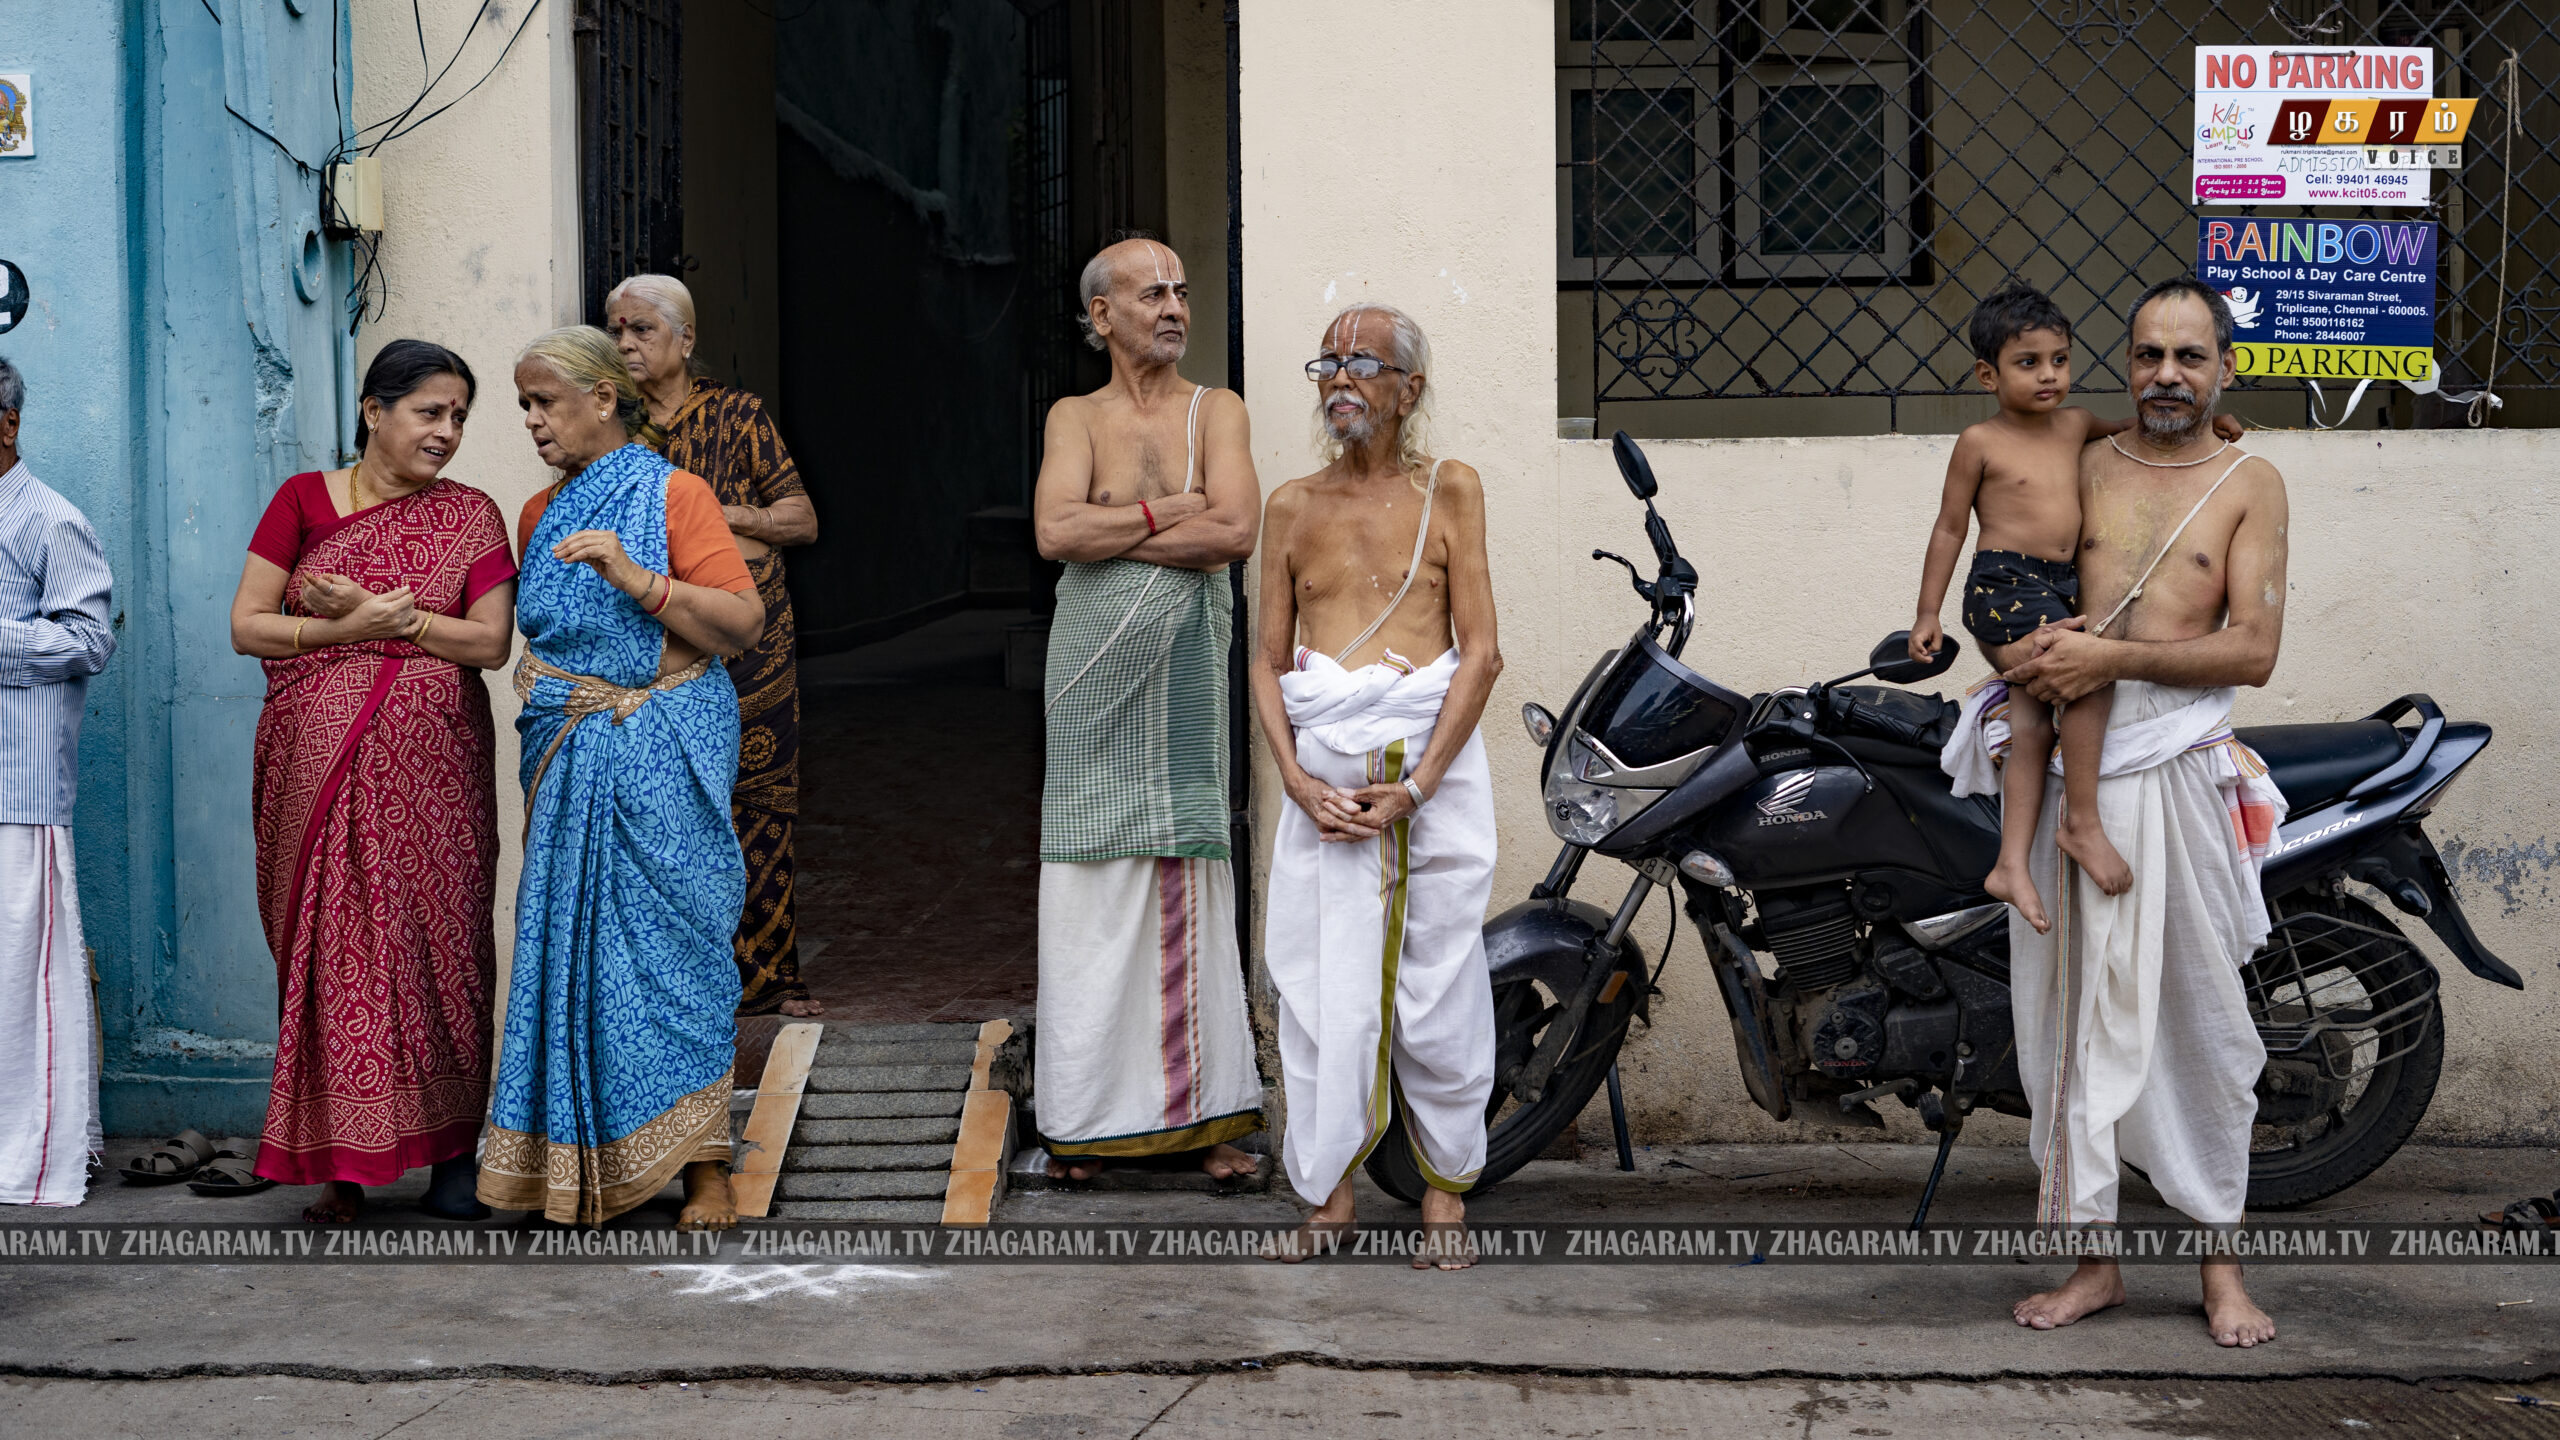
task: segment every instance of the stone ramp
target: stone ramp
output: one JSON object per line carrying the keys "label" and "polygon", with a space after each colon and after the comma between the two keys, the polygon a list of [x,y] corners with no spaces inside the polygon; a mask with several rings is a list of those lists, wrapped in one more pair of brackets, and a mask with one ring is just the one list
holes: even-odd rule
{"label": "stone ramp", "polygon": [[1007,1063],[1018,1068],[1020,1046],[1008,1021],[973,1023],[787,1025],[772,1049],[739,1167],[741,1214],[786,1219],[913,1223],[986,1223],[1003,1185],[1003,1165],[1010,1155],[1011,1097],[1002,1087]]}

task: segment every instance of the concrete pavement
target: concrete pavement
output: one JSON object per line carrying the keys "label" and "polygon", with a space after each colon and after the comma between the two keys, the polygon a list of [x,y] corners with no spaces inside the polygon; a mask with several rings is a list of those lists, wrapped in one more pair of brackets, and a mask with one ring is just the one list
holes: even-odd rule
{"label": "concrete pavement", "polygon": [[[1227,1375],[1300,1363],[1387,1371],[1540,1373],[1617,1381],[1653,1377],[1923,1381],[2467,1377],[2519,1384],[2560,1372],[2560,1266],[2257,1267],[2251,1283],[2283,1330],[2272,1347],[2221,1352],[2204,1338],[2190,1269],[2134,1268],[2128,1306],[2062,1332],[2031,1335],[2007,1320],[2009,1302],[2060,1277],[2059,1265],[1900,1267],[1484,1267],[1454,1275],[1317,1263],[1118,1268],[877,1265],[438,1267],[0,1266],[0,1375],[102,1379],[229,1375],[410,1382],[451,1380],[920,1382],[1057,1375]],[[1476,1202],[1482,1220],[1896,1219],[1907,1215],[1930,1152],[1890,1145],[1654,1148],[1631,1177],[1599,1166],[1544,1161]],[[2560,1157],[2547,1150],[2413,1150],[2316,1213],[2363,1220],[2455,1218],[2560,1184]],[[1299,1212],[1284,1192],[1258,1196],[1052,1192],[1017,1197],[1005,1219],[1289,1219]],[[215,1200],[107,1181],[77,1219],[275,1220],[293,1215],[309,1191]],[[2035,1177],[2022,1149],[1960,1148],[1938,1218],[2016,1219],[2028,1213]],[[1412,1212],[1369,1193],[1370,1218],[1408,1223]],[[2142,1186],[2126,1218],[2166,1215]]]}
{"label": "concrete pavement", "polygon": [[362,1384],[269,1377],[141,1382],[0,1379],[0,1432],[73,1440],[137,1434],[137,1421],[165,1414],[192,1440],[484,1439],[496,1435],[768,1440],[777,1436],[879,1435],[908,1440],[1157,1440],[1251,1436],[1258,1440],[1406,1440],[1436,1436],[1617,1435],[1673,1440],[1833,1440],[1890,1435],[1905,1440],[2158,1440],[2162,1435],[2234,1440],[2338,1440],[2342,1437],[2547,1437],[2560,1420],[2492,1398],[2518,1392],[2475,1382],[2299,1381],[2284,1382],[2090,1381],[2076,1383],[1643,1380],[1336,1370],[1293,1366],[1207,1375],[1116,1374],[916,1385],[725,1381],[600,1387],[522,1380],[437,1380]]}

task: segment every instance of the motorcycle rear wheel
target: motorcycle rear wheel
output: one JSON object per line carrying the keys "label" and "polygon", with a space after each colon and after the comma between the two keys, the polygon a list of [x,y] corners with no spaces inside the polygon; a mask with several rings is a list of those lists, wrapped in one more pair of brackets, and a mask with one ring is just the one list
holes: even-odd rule
{"label": "motorcycle rear wheel", "polygon": [[[1535,1104],[1519,1105],[1498,1079],[1527,1061],[1563,1000],[1532,979],[1498,981],[1493,992],[1496,1038],[1496,1085],[1487,1108],[1487,1158],[1471,1193],[1480,1193],[1536,1158],[1578,1119],[1614,1064],[1634,1011],[1642,976],[1640,959],[1636,971],[1608,1004],[1595,1001]],[[1414,1156],[1401,1096],[1397,1095],[1388,1127],[1366,1161],[1366,1171],[1379,1188],[1397,1199],[1417,1205],[1428,1185]]]}
{"label": "motorcycle rear wheel", "polygon": [[[2331,1036],[2333,1062],[2342,1070],[2371,1065],[2345,1082],[2321,1081],[2317,1100],[2295,1103],[2300,1111],[2318,1103],[2318,1113],[2284,1114],[2270,1124],[2275,1062],[2260,1086],[2262,1119],[2253,1129],[2247,1204],[2253,1210],[2290,1210],[2343,1191],[2374,1172],[2404,1144],[2427,1109],[2439,1078],[2444,1040],[2442,1009],[2432,993],[2433,968],[2391,921],[2359,898],[2296,893],[2278,901],[2278,931],[2240,975],[2254,1021],[2295,1025],[2323,1015],[2348,1028]],[[2409,1012],[2386,1024],[2356,1026],[2357,1017],[2387,1012],[2404,999]]]}

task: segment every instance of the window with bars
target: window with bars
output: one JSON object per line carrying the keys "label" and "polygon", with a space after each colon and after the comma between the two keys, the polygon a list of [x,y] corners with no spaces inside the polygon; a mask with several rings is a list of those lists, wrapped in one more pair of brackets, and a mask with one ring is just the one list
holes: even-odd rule
{"label": "window with bars", "polygon": [[[2494,363],[2502,424],[2560,424],[2560,38],[2560,6],[2523,0],[1971,0],[1560,0],[1556,13],[1560,411],[1660,435],[1952,428],[1976,416],[1964,321],[1980,298],[2018,279],[2052,292],[2080,330],[2078,389],[2121,392],[2123,306],[2148,282],[2193,269],[2198,211],[2188,202],[2195,45],[2434,46],[2438,94],[2480,98],[2461,169],[2436,174],[2427,209],[2259,208],[2251,213],[2435,220],[2443,226],[2436,346],[2445,391],[2476,390]],[[2301,424],[2306,406],[2299,381],[2250,381],[2233,406],[2265,422]],[[2460,423],[2459,410],[2402,396],[2391,403],[2400,423]]]}

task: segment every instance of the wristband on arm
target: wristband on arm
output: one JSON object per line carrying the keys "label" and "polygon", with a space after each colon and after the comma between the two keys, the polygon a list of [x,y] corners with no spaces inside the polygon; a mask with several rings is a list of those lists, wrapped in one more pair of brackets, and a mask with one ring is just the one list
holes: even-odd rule
{"label": "wristband on arm", "polygon": [[1138,505],[1147,524],[1149,537],[1153,537],[1158,533],[1159,527],[1147,502],[1141,500]]}

